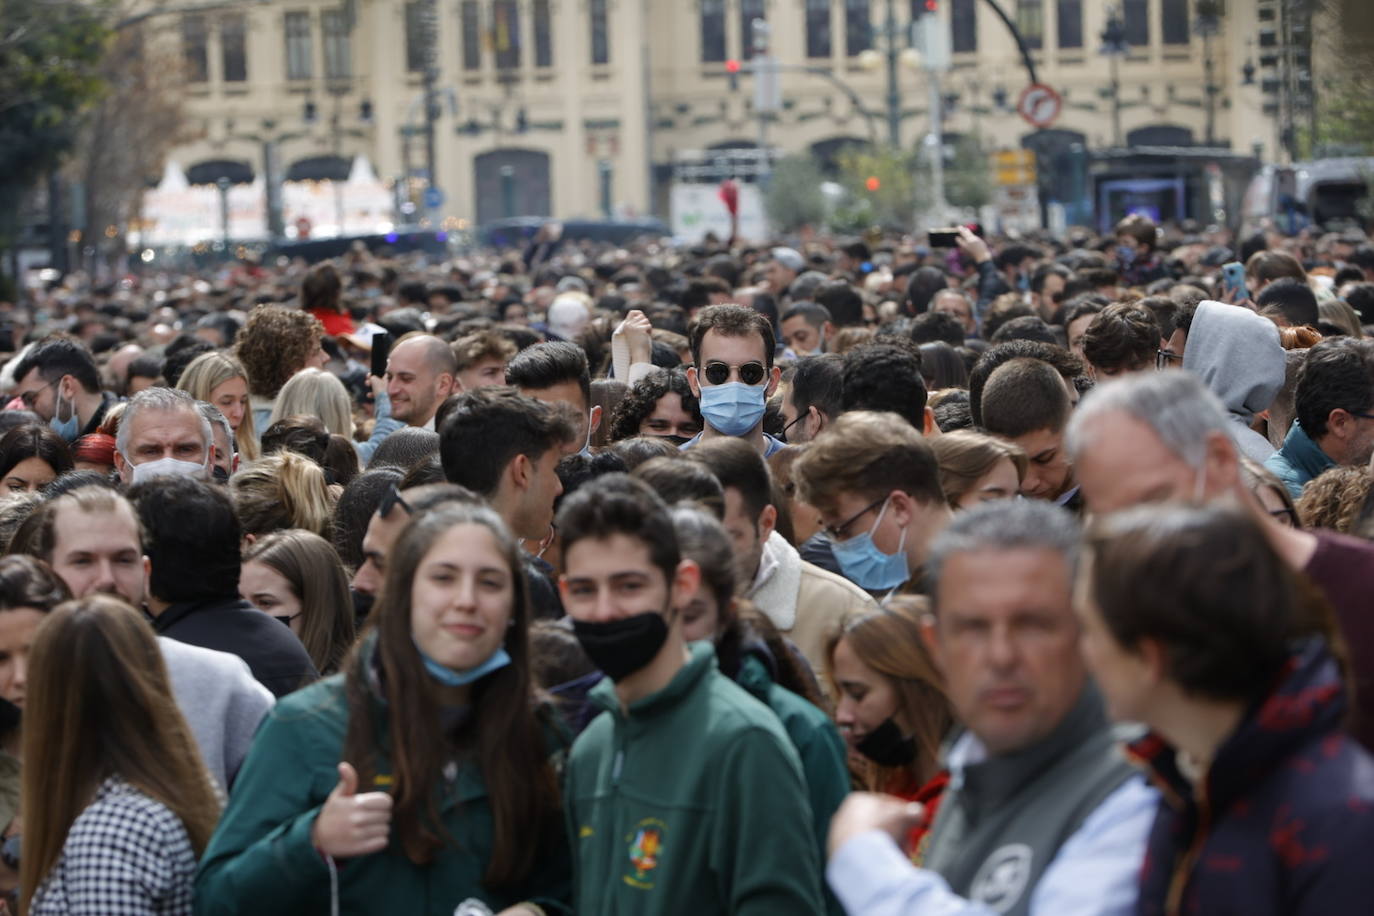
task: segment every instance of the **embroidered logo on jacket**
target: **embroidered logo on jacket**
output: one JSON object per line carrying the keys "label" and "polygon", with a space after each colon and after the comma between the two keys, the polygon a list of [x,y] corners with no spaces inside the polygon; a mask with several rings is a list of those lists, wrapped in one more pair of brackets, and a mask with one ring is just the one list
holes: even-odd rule
{"label": "embroidered logo on jacket", "polygon": [[1016,904],[1027,886],[1031,874],[1032,850],[1027,844],[1011,844],[995,850],[985,861],[975,876],[970,888],[970,899],[980,902],[999,913],[1007,911]]}
{"label": "embroidered logo on jacket", "polygon": [[639,821],[631,838],[628,853],[630,863],[634,871],[623,876],[625,883],[633,887],[646,890],[653,887],[652,874],[659,864],[666,825],[660,820],[651,818]]}

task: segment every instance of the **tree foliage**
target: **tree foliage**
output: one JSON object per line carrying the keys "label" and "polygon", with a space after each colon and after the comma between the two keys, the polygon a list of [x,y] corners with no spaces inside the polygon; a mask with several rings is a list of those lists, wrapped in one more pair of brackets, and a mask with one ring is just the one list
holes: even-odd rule
{"label": "tree foliage", "polygon": [[121,30],[110,43],[100,68],[109,90],[80,116],[80,139],[65,171],[81,194],[85,224],[79,227],[87,244],[114,253],[124,251],[124,236],[119,232],[107,239],[104,229],[110,225],[122,230],[138,215],[143,193],[151,181],[156,181],[168,152],[178,143],[188,138],[181,85],[184,63],[174,43],[147,37],[141,27]]}
{"label": "tree foliage", "polygon": [[990,159],[978,136],[964,136],[953,144],[945,172],[946,197],[951,206],[977,209],[991,202],[992,195]]}
{"label": "tree foliage", "polygon": [[78,113],[100,96],[105,84],[98,69],[110,34],[103,5],[72,0],[0,0],[0,249],[14,238],[22,197],[37,180],[58,166],[78,136]]}
{"label": "tree foliage", "polygon": [[842,184],[846,189],[848,203],[836,212],[834,229],[845,232],[855,232],[875,226],[887,229],[908,230],[915,224],[917,216],[930,205],[928,171],[915,154],[886,147],[873,148],[854,148],[843,150],[838,157]]}
{"label": "tree foliage", "polygon": [[793,154],[778,160],[773,166],[765,196],[765,204],[770,222],[775,230],[784,234],[795,232],[807,226],[820,226],[826,219],[826,203],[821,188],[824,178],[817,164],[811,156],[804,154]]}

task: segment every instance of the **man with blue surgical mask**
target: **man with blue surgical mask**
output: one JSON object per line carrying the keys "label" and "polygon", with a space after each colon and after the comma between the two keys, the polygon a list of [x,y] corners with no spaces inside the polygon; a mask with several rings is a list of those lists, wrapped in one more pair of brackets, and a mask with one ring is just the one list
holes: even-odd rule
{"label": "man with blue surgical mask", "polygon": [[777,388],[781,371],[773,364],[776,344],[771,323],[759,313],[739,305],[720,305],[704,308],[691,328],[690,343],[694,365],[687,370],[688,383],[699,401],[704,427],[702,432],[681,446],[684,451],[700,442],[719,437],[741,438],[750,443],[766,458],[785,447],[785,443],[765,433],[762,426],[767,400]]}
{"label": "man with blue surgical mask", "polygon": [[96,431],[110,406],[118,401],[116,395],[101,390],[99,373],[90,353],[80,341],[71,337],[54,335],[35,344],[15,367],[13,376],[17,381],[14,391],[25,407],[37,415],[68,442]]}
{"label": "man with blue surgical mask", "polygon": [[895,414],[869,411],[852,411],[842,415],[815,438],[792,467],[800,498],[817,509],[843,576],[881,599],[901,589],[919,591],[921,575],[930,542],[951,522],[952,514],[940,484],[938,463],[931,447],[913,427]]}
{"label": "man with blue surgical mask", "polygon": [[210,421],[203,416],[195,399],[185,392],[176,389],[150,388],[135,395],[129,402],[121,421],[116,441],[115,466],[125,484],[131,485],[160,476],[187,476],[207,481],[210,477],[213,454],[213,441]]}

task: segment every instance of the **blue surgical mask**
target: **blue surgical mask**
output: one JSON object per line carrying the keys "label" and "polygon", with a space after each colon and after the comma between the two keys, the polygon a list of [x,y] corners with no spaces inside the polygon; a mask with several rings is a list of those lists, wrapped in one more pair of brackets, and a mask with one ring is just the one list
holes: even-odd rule
{"label": "blue surgical mask", "polygon": [[64,420],[59,419],[61,411],[62,395],[59,381],[55,393],[56,401],[54,407],[54,413],[49,422],[50,428],[69,443],[73,442],[78,438],[80,431],[79,419],[74,401],[70,403],[71,413],[68,419]]}
{"label": "blue surgical mask", "polygon": [[493,672],[511,664],[511,659],[504,647],[499,647],[487,660],[475,667],[464,671],[457,671],[438,662],[427,655],[420,649],[417,642],[416,648],[429,675],[442,686],[457,687],[471,683]]}
{"label": "blue surgical mask", "polygon": [[1017,283],[1018,290],[1024,292],[1030,290],[1030,279],[1029,274],[1022,272],[1018,274]]}
{"label": "blue surgical mask", "polygon": [[887,554],[877,547],[873,539],[873,533],[881,522],[887,507],[886,502],[869,531],[844,541],[831,541],[832,551],[844,576],[867,591],[875,592],[895,589],[907,581],[910,575],[904,550],[907,531],[903,529],[898,548],[895,554]]}
{"label": "blue surgical mask", "polygon": [[752,386],[739,382],[729,382],[719,385],[701,388],[700,409],[703,418],[717,431],[727,436],[742,436],[755,428],[765,414],[765,384]]}
{"label": "blue surgical mask", "polygon": [[1126,245],[1117,245],[1116,250],[1117,256],[1120,262],[1126,265],[1131,265],[1136,258],[1136,249]]}

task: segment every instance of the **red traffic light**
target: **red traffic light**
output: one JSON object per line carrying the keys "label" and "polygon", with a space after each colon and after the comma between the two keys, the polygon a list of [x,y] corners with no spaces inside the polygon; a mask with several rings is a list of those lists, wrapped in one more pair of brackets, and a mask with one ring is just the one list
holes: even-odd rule
{"label": "red traffic light", "polygon": [[739,72],[741,67],[740,63],[737,59],[726,60],[725,67],[726,71],[733,74]]}
{"label": "red traffic light", "polygon": [[938,12],[938,0],[925,0],[925,10],[929,13],[934,13]]}
{"label": "red traffic light", "polygon": [[874,176],[870,176],[866,181],[866,187],[869,192],[877,192],[880,188],[880,181],[878,177]]}

